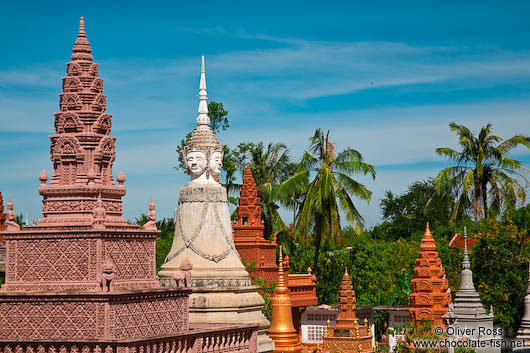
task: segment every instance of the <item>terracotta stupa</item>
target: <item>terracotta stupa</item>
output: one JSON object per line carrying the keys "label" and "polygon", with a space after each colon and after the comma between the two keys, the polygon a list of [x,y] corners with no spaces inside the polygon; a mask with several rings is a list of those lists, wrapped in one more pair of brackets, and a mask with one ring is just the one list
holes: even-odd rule
{"label": "terracotta stupa", "polygon": [[241,258],[245,260],[247,264],[255,262],[255,269],[250,274],[253,278],[258,277],[269,282],[278,280],[278,267],[276,264],[276,239],[271,242],[264,238],[264,223],[261,217],[262,213],[260,205],[260,200],[256,184],[250,168],[250,164],[248,164],[244,172],[242,186],[240,192],[239,204],[236,210],[238,218],[233,225],[233,235],[235,246]]}
{"label": "terracotta stupa", "polygon": [[300,343],[297,331],[294,327],[291,311],[291,299],[289,294],[289,290],[286,283],[283,268],[283,264],[282,247],[280,246],[278,277],[278,282],[273,295],[270,299],[272,308],[271,323],[268,334],[273,340],[275,344],[275,353],[286,353],[290,352],[297,353],[301,352],[303,348]]}
{"label": "terracotta stupa", "polygon": [[373,352],[371,327],[366,319],[364,323],[359,323],[355,313],[356,307],[356,298],[347,269],[346,269],[340,286],[339,294],[338,315],[335,326],[329,326],[329,320],[326,334],[324,332],[322,352],[365,353]]}
{"label": "terracotta stupa", "polygon": [[412,289],[410,296],[410,312],[412,324],[420,324],[422,319],[431,320],[431,327],[445,327],[443,320],[443,315],[447,313],[449,304],[451,301],[451,296],[448,290],[448,284],[442,264],[437,252],[435,242],[430,232],[428,223],[423,237],[421,241],[420,252],[416,261],[416,266],[414,270],[414,277],[411,281]]}

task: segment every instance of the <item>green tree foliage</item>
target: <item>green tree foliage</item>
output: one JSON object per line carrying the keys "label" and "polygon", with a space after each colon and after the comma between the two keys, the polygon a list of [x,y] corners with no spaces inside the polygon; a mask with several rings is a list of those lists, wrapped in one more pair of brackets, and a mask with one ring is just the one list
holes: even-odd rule
{"label": "green tree foliage", "polygon": [[[329,139],[329,129],[326,134],[318,128],[309,140],[310,144],[309,150],[304,153],[301,164],[303,167],[292,177],[282,184],[278,194],[294,194],[307,184],[307,191],[301,207],[297,223],[297,233],[303,234],[313,233],[315,252],[313,267],[314,273],[319,274],[319,254],[321,241],[327,238],[333,238],[340,242],[341,234],[340,215],[339,210],[343,210],[347,220],[351,225],[359,228],[365,221],[353,203],[352,196],[369,202],[372,193],[362,184],[351,177],[357,174],[369,174],[375,179],[375,169],[372,165],[365,163],[360,152],[351,148],[336,154],[333,145]],[[311,182],[307,181],[312,178]]]}
{"label": "green tree foliage", "polygon": [[14,221],[19,225],[22,230],[22,226],[23,228],[25,221],[24,223],[24,218],[23,214],[17,214],[19,215],[15,215]]}
{"label": "green tree foliage", "polygon": [[453,223],[457,218],[459,213],[463,210],[472,210],[475,219],[499,215],[502,209],[515,209],[517,200],[526,201],[526,187],[530,184],[525,175],[529,170],[522,166],[521,162],[505,156],[520,144],[530,149],[530,136],[516,135],[506,140],[491,134],[492,125],[488,124],[482,128],[477,137],[466,127],[453,122],[449,124],[451,131],[458,133],[461,152],[450,148],[437,148],[436,153],[451,160],[455,161],[458,165],[445,168],[437,176],[434,183],[439,194],[448,192],[454,201],[452,217]]}
{"label": "green tree foliage", "polygon": [[473,247],[471,255],[472,267],[476,289],[480,294],[482,303],[487,309],[491,304],[494,310],[495,322],[506,329],[508,337],[513,337],[517,331],[523,311],[523,302],[528,283],[528,262],[530,258],[530,245],[527,241],[523,241],[518,228],[512,224],[504,225],[493,219],[486,219],[480,222],[480,227],[484,234]]}
{"label": "green tree foliage", "polygon": [[516,210],[510,210],[506,212],[503,216],[503,222],[505,225],[512,224],[516,226],[519,230],[520,237],[526,237],[530,232],[530,203],[524,207],[522,207]]}
{"label": "green tree foliage", "polygon": [[429,179],[425,181],[417,181],[410,185],[406,192],[397,196],[391,191],[387,191],[380,204],[383,217],[383,222],[373,227],[371,232],[373,237],[379,239],[397,239],[402,238],[407,239],[423,228],[428,221],[432,228],[448,224],[450,219],[451,214],[452,200],[448,195],[438,195],[433,184],[433,179]]}
{"label": "green tree foliage", "polygon": [[286,176],[285,172],[291,163],[287,147],[281,143],[270,143],[265,146],[261,141],[256,144],[248,144],[249,148],[250,166],[258,191],[261,201],[262,212],[265,223],[265,236],[270,240],[272,233],[278,233],[280,243],[286,228],[284,223],[278,212],[279,207],[278,200],[279,185],[285,180]]}

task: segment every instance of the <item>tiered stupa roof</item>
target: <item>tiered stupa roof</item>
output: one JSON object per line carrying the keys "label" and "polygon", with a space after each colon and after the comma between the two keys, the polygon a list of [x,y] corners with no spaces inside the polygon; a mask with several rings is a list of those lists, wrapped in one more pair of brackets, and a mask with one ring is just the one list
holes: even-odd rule
{"label": "tiered stupa roof", "polygon": [[356,307],[356,299],[350,277],[346,268],[342,279],[339,294],[338,315],[335,326],[327,326],[327,332],[323,337],[323,352],[337,352],[352,353],[373,352],[371,327],[366,319],[361,325],[355,313]]}
{"label": "tiered stupa roof", "polygon": [[422,239],[420,248],[421,250],[416,261],[416,266],[414,270],[414,277],[411,282],[412,288],[412,292],[410,295],[410,309],[411,320],[413,324],[420,324],[422,319],[431,320],[433,328],[439,326],[444,327],[442,316],[448,311],[448,306],[451,301],[451,296],[448,290],[448,284],[442,264],[437,252],[435,242],[430,232],[429,225],[427,222],[425,233]]}
{"label": "tiered stupa roof", "polygon": [[98,76],[98,64],[93,61],[92,50],[86,35],[83,18],[81,18],[78,36],[73,47],[72,61],[67,64],[67,76],[63,78],[62,93],[60,93],[59,112],[55,113],[55,134],[49,136],[51,143],[50,155],[53,165],[53,174],[47,186],[48,174],[43,170],[39,177],[41,184],[38,191],[43,197],[43,218],[39,220],[37,228],[62,228],[73,224],[80,229],[92,228],[94,221],[93,215],[98,197],[101,195],[105,211],[102,223],[107,227],[128,228],[127,222],[122,217],[122,197],[127,193],[124,185],[125,177],[122,172],[117,176],[118,186],[114,180],[112,168],[116,156],[115,147],[116,138],[110,135],[112,124],[112,115],[106,113],[106,96],[103,92],[103,79]]}

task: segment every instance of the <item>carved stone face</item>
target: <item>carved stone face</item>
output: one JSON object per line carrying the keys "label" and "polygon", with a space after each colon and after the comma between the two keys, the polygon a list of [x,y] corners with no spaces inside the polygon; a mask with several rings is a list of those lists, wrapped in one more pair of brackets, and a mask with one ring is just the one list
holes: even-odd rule
{"label": "carved stone face", "polygon": [[211,154],[209,165],[210,171],[212,175],[217,176],[220,174],[222,167],[222,162],[223,156],[222,158],[222,153],[218,151],[216,151]]}
{"label": "carved stone face", "polygon": [[205,153],[201,151],[189,151],[186,156],[186,162],[187,166],[191,173],[193,175],[197,177],[203,174],[207,167],[208,163]]}

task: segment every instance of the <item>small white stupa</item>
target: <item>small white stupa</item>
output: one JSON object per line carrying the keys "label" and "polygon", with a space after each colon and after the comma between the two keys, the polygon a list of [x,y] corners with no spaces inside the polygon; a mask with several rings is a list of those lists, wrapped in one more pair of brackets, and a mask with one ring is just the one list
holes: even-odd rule
{"label": "small white stupa", "polygon": [[[496,334],[497,330],[494,330],[493,321],[494,318],[492,308],[487,314],[480,300],[480,297],[474,286],[470,260],[469,259],[467,243],[467,230],[464,226],[464,257],[462,265],[461,282],[460,288],[455,295],[454,304],[454,312],[456,316],[456,326],[459,328],[457,332],[465,332],[466,339],[477,340],[491,342],[492,339],[501,339]],[[486,348],[477,348],[477,352],[500,352],[500,348],[491,347],[489,344]]]}
{"label": "small white stupa", "polygon": [[525,342],[525,347],[530,346],[530,261],[529,263],[529,283],[524,300],[524,312],[519,329],[517,333],[516,339],[521,340]]}

